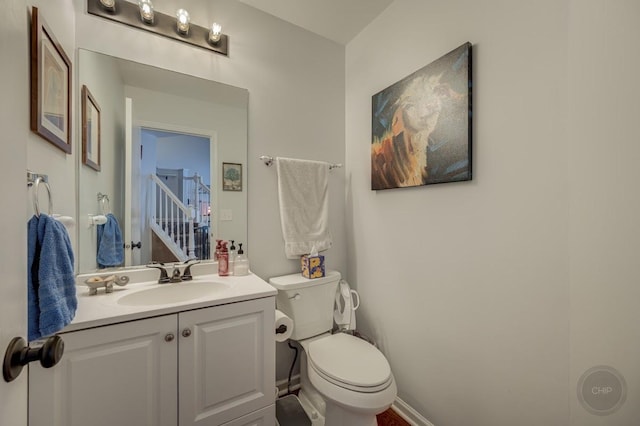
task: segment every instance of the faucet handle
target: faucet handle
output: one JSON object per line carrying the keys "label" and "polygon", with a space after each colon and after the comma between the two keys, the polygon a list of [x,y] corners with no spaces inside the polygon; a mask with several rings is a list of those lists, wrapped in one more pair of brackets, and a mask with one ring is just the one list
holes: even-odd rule
{"label": "faucet handle", "polygon": [[200,260],[195,261],[194,262],[192,258],[188,260],[183,263],[188,266],[186,266],[182,276],[182,280],[185,281],[189,281],[193,279],[193,277],[191,273],[191,266],[200,263]]}
{"label": "faucet handle", "polygon": [[177,263],[174,263],[170,280],[171,283],[175,283],[183,281],[182,280],[180,272],[180,270]]}
{"label": "faucet handle", "polygon": [[165,283],[170,282],[170,279],[166,270],[163,263],[156,262],[152,262],[152,263],[146,265],[146,267],[150,268],[159,269],[160,271],[160,276],[158,280],[158,283]]}

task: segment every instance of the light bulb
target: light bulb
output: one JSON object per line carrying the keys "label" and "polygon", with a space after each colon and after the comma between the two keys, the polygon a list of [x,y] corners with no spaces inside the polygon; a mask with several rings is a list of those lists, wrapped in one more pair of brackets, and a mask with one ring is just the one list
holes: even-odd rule
{"label": "light bulb", "polygon": [[138,3],[140,10],[141,19],[148,24],[153,24],[154,20],[154,9],[151,0],[140,0]]}
{"label": "light bulb", "polygon": [[115,0],[100,0],[100,2],[103,8],[110,11],[115,11]]}
{"label": "light bulb", "polygon": [[211,29],[209,33],[209,41],[214,44],[218,43],[220,40],[222,34],[221,29],[221,25],[214,22],[211,27]]}
{"label": "light bulb", "polygon": [[178,32],[184,35],[188,34],[189,30],[190,18],[189,13],[184,9],[179,9],[176,13],[176,20],[177,28]]}

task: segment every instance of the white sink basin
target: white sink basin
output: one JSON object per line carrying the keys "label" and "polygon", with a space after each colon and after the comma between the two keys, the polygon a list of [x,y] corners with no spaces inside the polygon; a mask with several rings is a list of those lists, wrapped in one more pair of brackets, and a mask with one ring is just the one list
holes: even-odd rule
{"label": "white sink basin", "polygon": [[229,284],[213,281],[201,281],[195,282],[171,283],[125,295],[118,299],[117,303],[121,305],[133,306],[160,305],[174,303],[184,302],[200,298],[230,288]]}

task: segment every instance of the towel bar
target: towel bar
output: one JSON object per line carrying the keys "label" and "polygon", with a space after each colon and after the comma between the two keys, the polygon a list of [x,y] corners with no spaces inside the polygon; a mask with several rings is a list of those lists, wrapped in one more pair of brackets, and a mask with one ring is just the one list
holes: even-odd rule
{"label": "towel bar", "polygon": [[[263,161],[267,167],[272,166],[274,161],[274,158],[270,156],[266,156],[264,155],[259,157],[259,159]],[[336,168],[342,168],[343,166],[342,164],[338,163],[329,163],[329,170],[332,170]]]}

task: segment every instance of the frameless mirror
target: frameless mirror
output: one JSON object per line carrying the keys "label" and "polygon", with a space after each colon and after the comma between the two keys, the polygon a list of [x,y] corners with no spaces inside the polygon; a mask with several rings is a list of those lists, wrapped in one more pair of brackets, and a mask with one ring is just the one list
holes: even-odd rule
{"label": "frameless mirror", "polygon": [[[181,261],[192,258],[211,259],[212,243],[217,238],[247,243],[247,189],[245,185],[247,149],[248,90],[243,89],[118,58],[79,49],[79,92],[91,94],[91,114],[81,114],[83,148],[78,156],[78,246],[77,261],[79,273],[93,272],[103,266],[112,267],[120,261],[119,254],[99,252],[98,239],[116,237],[113,226],[116,221],[123,241],[122,266],[138,266],[154,261],[164,262]],[[105,216],[110,218],[109,227],[101,225]]]}

